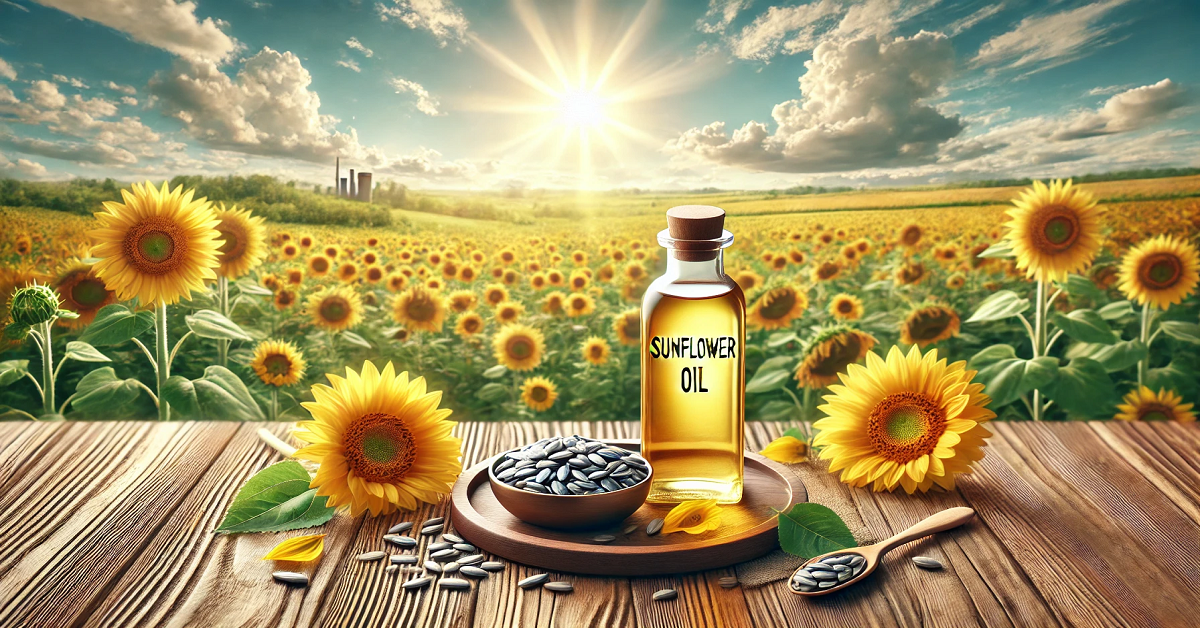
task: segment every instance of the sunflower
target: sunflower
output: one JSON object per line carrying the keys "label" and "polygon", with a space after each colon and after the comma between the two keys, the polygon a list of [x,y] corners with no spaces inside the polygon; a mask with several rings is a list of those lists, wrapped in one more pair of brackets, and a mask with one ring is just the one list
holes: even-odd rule
{"label": "sunflower", "polygon": [[763,278],[752,270],[746,269],[736,273],[733,278],[735,281],[744,292],[749,292],[763,283]]}
{"label": "sunflower", "polygon": [[565,302],[567,315],[570,317],[578,317],[590,314],[595,310],[595,303],[591,296],[584,293],[573,293],[566,298]]}
{"label": "sunflower", "polygon": [[956,474],[972,472],[970,465],[982,458],[985,441],[991,434],[983,424],[996,415],[985,407],[991,399],[983,393],[984,384],[970,382],[976,373],[965,369],[965,361],[947,365],[946,359],[938,360],[936,349],[924,354],[914,346],[906,356],[894,345],[885,360],[872,351],[867,356],[867,366],[851,365],[841,384],[833,386],[820,409],[827,415],[813,425],[819,432],[814,440],[822,459],[830,461],[829,472],[841,471],[841,481],[857,488],[871,484],[874,491],[892,490],[901,485],[907,493],[929,490],[934,484],[953,491]]}
{"label": "sunflower", "polygon": [[560,270],[552,269],[546,272],[546,280],[549,285],[553,287],[561,287],[565,285],[566,279],[564,275]]}
{"label": "sunflower", "polygon": [[494,354],[497,361],[513,371],[525,371],[533,369],[541,362],[545,348],[544,336],[539,330],[522,324],[512,324],[504,327],[494,336],[493,341]]}
{"label": "sunflower", "polygon": [[594,365],[602,365],[606,363],[610,354],[610,348],[606,340],[595,336],[591,336],[585,340],[582,346],[582,354],[584,359],[588,362]]}
{"label": "sunflower", "polygon": [[105,306],[116,302],[116,296],[96,274],[92,265],[79,262],[74,262],[64,268],[53,281],[51,285],[58,293],[61,299],[61,307],[74,312],[80,316],[73,319],[61,317],[57,319],[59,323],[72,329],[82,329],[94,320],[99,310]]}
{"label": "sunflower", "polygon": [[391,273],[387,278],[386,285],[388,291],[393,292],[398,292],[404,289],[408,283],[408,277],[400,271]]}
{"label": "sunflower", "polygon": [[560,314],[564,312],[566,296],[562,292],[554,291],[546,295],[543,300],[543,305],[542,309],[546,313],[554,315]]}
{"label": "sunflower", "polygon": [[639,262],[634,261],[627,264],[624,269],[623,274],[627,280],[636,282],[645,279],[647,274],[644,266]]}
{"label": "sunflower", "polygon": [[544,411],[552,407],[558,396],[555,385],[548,379],[541,377],[532,377],[525,380],[522,384],[521,398],[528,407],[536,411]]}
{"label": "sunflower", "polygon": [[303,283],[303,270],[299,268],[288,268],[286,274],[287,282],[292,285],[299,285]]}
{"label": "sunflower", "polygon": [[580,269],[571,273],[568,282],[570,289],[577,292],[584,290],[589,286],[591,279],[590,273],[585,269]]}
{"label": "sunflower", "polygon": [[919,262],[909,262],[902,265],[895,270],[894,281],[896,285],[914,285],[920,282],[926,275],[926,270],[923,264]]}
{"label": "sunflower", "polygon": [[923,230],[918,224],[910,224],[903,227],[900,232],[898,240],[901,245],[911,248],[915,247],[920,243],[923,236]]}
{"label": "sunflower", "polygon": [[409,379],[407,371],[396,375],[390,361],[380,373],[371,362],[365,362],[360,375],[347,367],[345,378],[329,374],[330,386],[318,384],[311,387],[315,401],[301,404],[315,419],[298,423],[292,435],[308,444],[296,452],[295,457],[316,462],[320,465],[310,485],[334,507],[349,508],[352,517],[368,511],[373,515],[389,514],[399,508],[414,510],[420,502],[436,504],[451,488],[461,470],[461,439],[450,435],[455,423],[447,420],[451,410],[438,408],[441,392],[427,392],[424,378]]}
{"label": "sunflower", "polygon": [[30,236],[26,234],[21,234],[16,239],[14,245],[14,249],[17,254],[21,256],[25,256],[32,252],[33,242]]}
{"label": "sunflower", "polygon": [[1101,227],[1100,216],[1103,211],[1089,193],[1072,186],[1072,181],[1053,180],[1049,186],[1037,181],[1012,202],[1014,207],[1007,212],[1011,219],[1005,225],[1007,230],[1006,237],[1016,258],[1017,268],[1025,272],[1026,277],[1042,281],[1057,281],[1065,279],[1068,274],[1081,271],[1091,263],[1101,247]]}
{"label": "sunflower", "polygon": [[475,293],[469,290],[460,290],[450,293],[448,296],[450,307],[453,311],[460,313],[474,309],[478,302],[478,298]]}
{"label": "sunflower", "polygon": [[840,263],[836,261],[825,261],[817,265],[812,272],[812,279],[815,281],[830,281],[837,278],[841,274],[842,268]]}
{"label": "sunflower", "polygon": [[297,297],[296,293],[294,291],[287,289],[279,289],[273,296],[273,304],[276,309],[280,310],[284,310],[295,304]]}
{"label": "sunflower", "polygon": [[497,305],[495,309],[495,318],[496,322],[502,325],[510,324],[516,322],[524,312],[524,307],[516,302],[506,301]]}
{"label": "sunflower", "polygon": [[1122,259],[1119,277],[1119,289],[1130,299],[1141,305],[1149,304],[1163,310],[1167,309],[1170,305],[1179,303],[1193,293],[1200,280],[1200,254],[1192,243],[1174,236],[1162,235],[1143,242],[1131,249]]}
{"label": "sunflower", "polygon": [[780,287],[767,290],[752,305],[747,313],[747,323],[752,327],[770,330],[788,327],[793,320],[800,317],[809,306],[809,302],[806,294],[797,290],[791,286],[785,285]]}
{"label": "sunflower", "polygon": [[966,278],[961,272],[957,272],[947,277],[945,284],[946,289],[957,290],[962,288],[966,282]]}
{"label": "sunflower", "polygon": [[345,283],[353,283],[358,276],[358,266],[353,262],[348,261],[341,264],[338,269],[337,272],[338,279]]}
{"label": "sunflower", "polygon": [[1124,396],[1125,403],[1118,405],[1119,412],[1114,418],[1118,420],[1131,421],[1140,421],[1163,420],[1182,422],[1196,422],[1196,415],[1192,412],[1193,404],[1183,404],[1183,398],[1172,391],[1165,389],[1161,389],[1156,393],[1146,386],[1142,386]]}
{"label": "sunflower", "polygon": [[469,284],[475,281],[479,275],[477,270],[472,265],[464,265],[459,268],[457,275],[457,278],[460,282]]}
{"label": "sunflower", "polygon": [[490,284],[485,287],[484,294],[484,300],[488,305],[495,306],[502,302],[510,300],[508,291],[503,285],[497,284]]}
{"label": "sunflower", "polygon": [[845,372],[848,366],[864,358],[878,342],[873,336],[847,326],[842,325],[823,329],[814,336],[802,351],[803,358],[797,367],[794,377],[798,382],[798,387],[817,389],[836,383],[839,374]]}
{"label": "sunflower", "polygon": [[860,298],[854,295],[846,293],[840,293],[831,298],[828,310],[831,316],[839,320],[847,321],[856,320],[862,317],[864,310],[863,304]]}
{"label": "sunflower", "polygon": [[914,310],[902,324],[900,336],[901,343],[914,344],[922,348],[945,339],[958,335],[961,323],[959,316],[952,308],[936,305],[930,305]]}
{"label": "sunflower", "polygon": [[640,343],[641,333],[640,308],[631,308],[620,313],[614,318],[613,327],[618,339],[623,345],[632,346],[638,346]]}
{"label": "sunflower", "polygon": [[295,384],[303,378],[306,367],[306,362],[302,354],[293,343],[274,340],[265,340],[256,345],[250,365],[264,384],[280,387]]}
{"label": "sunflower", "polygon": [[91,254],[102,259],[94,265],[94,272],[121,301],[137,298],[144,304],[172,304],[189,297],[193,291],[204,291],[204,280],[215,279],[221,243],[209,202],[205,199],[193,200],[193,190],[184,192],[181,185],[169,191],[166,183],[158,190],[148,182],[144,185],[134,184],[131,191],[122,189],[123,203],[103,202],[104,211],[95,214],[102,227],[88,232],[95,244]]}
{"label": "sunflower", "polygon": [[481,332],[485,324],[483,318],[477,313],[473,311],[466,311],[457,318],[455,326],[455,333],[463,338],[471,337]]}
{"label": "sunflower", "polygon": [[252,216],[250,210],[241,210],[235,205],[228,209],[221,202],[214,214],[219,223],[215,228],[223,241],[219,248],[217,273],[229,279],[236,279],[245,275],[265,260],[267,253],[264,218]]}
{"label": "sunflower", "polygon": [[395,321],[414,331],[441,332],[447,312],[446,301],[440,294],[420,286],[412,286],[396,296],[393,301],[393,316]]}
{"label": "sunflower", "polygon": [[334,332],[352,328],[362,320],[362,311],[363,307],[361,299],[357,292],[345,287],[331,287],[309,296],[307,303],[307,309],[314,323],[325,330]]}

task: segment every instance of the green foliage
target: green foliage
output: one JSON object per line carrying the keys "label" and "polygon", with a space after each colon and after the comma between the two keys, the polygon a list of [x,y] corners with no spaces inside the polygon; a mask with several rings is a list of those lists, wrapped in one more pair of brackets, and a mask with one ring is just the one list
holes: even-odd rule
{"label": "green foliage", "polygon": [[142,393],[141,386],[136,379],[119,379],[112,367],[103,367],[94,370],[83,377],[76,387],[76,391],[71,400],[71,407],[87,414],[104,414],[119,410],[131,403]]}
{"label": "green foliage", "polygon": [[203,377],[190,381],[180,376],[171,376],[161,394],[180,418],[200,420],[228,420],[261,421],[266,417],[240,378],[226,368],[216,365],[206,367]]}
{"label": "green foliage", "polygon": [[201,310],[185,318],[188,328],[196,335],[203,338],[248,341],[253,340],[241,327],[218,312],[211,310]]}
{"label": "green foliage", "polygon": [[1014,292],[1009,290],[1000,290],[981,302],[970,318],[964,322],[968,323],[987,322],[1001,320],[1015,316],[1029,309],[1030,305],[1029,299],[1020,297]]}
{"label": "green foliage", "polygon": [[96,317],[80,337],[80,341],[96,346],[111,346],[123,343],[150,330],[154,325],[154,315],[148,311],[135,311],[122,304],[113,304],[104,307],[98,312]]}
{"label": "green foliage", "polygon": [[308,488],[312,477],[297,461],[288,460],[271,465],[255,474],[238,492],[216,532],[234,533],[243,532],[278,532],[311,527],[324,524],[333,517],[336,509],[326,506],[326,498],[317,496],[316,489]]}
{"label": "green foliage", "polygon": [[786,552],[807,559],[829,552],[856,547],[856,542],[851,532],[842,519],[832,510],[825,506],[814,503],[801,503],[793,506],[791,510],[778,513],[778,531],[780,547]]}
{"label": "green foliage", "polygon": [[1051,383],[1057,375],[1058,367],[1058,359],[1050,357],[1042,357],[1030,360],[1018,358],[1013,348],[1008,345],[994,345],[977,353],[969,362],[970,368],[979,370],[974,380],[985,384],[985,391],[992,399],[993,410],[1018,400],[1021,396]]}

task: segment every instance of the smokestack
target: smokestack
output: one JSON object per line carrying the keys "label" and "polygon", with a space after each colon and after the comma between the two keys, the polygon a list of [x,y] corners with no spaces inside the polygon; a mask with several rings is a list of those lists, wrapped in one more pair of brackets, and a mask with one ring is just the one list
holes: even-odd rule
{"label": "smokestack", "polygon": [[340,195],[339,191],[340,171],[340,155],[335,160],[335,184],[334,186],[335,194]]}
{"label": "smokestack", "polygon": [[371,202],[372,192],[372,173],[366,172],[358,172],[357,197],[359,201],[369,203]]}
{"label": "smokestack", "polygon": [[352,167],[349,172],[349,198],[357,198],[356,190],[355,177],[355,172]]}
{"label": "smokestack", "polygon": [[340,178],[339,196],[346,197],[348,192],[348,187],[347,178]]}

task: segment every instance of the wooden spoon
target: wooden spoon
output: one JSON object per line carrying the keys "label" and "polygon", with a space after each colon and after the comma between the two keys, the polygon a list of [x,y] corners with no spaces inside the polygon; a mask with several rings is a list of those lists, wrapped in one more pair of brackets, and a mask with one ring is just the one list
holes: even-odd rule
{"label": "wooden spoon", "polygon": [[[806,596],[819,596],[843,590],[867,577],[877,568],[885,554],[896,547],[932,534],[954,528],[967,522],[974,517],[975,513],[973,509],[966,507],[955,507],[934,514],[903,531],[881,542],[867,546],[838,550],[814,557],[799,568],[788,581],[789,590],[796,594]],[[829,588],[806,591],[799,590],[794,583],[793,579],[797,573],[826,558],[840,555],[857,555],[865,559],[865,566],[858,574]]]}

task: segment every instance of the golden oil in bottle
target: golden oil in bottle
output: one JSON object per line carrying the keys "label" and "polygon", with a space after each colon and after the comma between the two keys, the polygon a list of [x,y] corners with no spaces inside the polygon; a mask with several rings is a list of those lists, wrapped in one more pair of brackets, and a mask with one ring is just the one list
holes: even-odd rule
{"label": "golden oil in bottle", "polygon": [[724,212],[717,207],[683,206],[667,211],[669,228],[658,235],[659,242],[668,249],[667,271],[647,288],[642,304],[641,355],[642,391],[641,413],[642,453],[655,470],[648,501],[672,503],[698,499],[715,499],[721,503],[735,503],[741,500],[743,487],[745,299],[739,286],[723,272],[722,249],[732,243],[733,235],[723,229]]}

